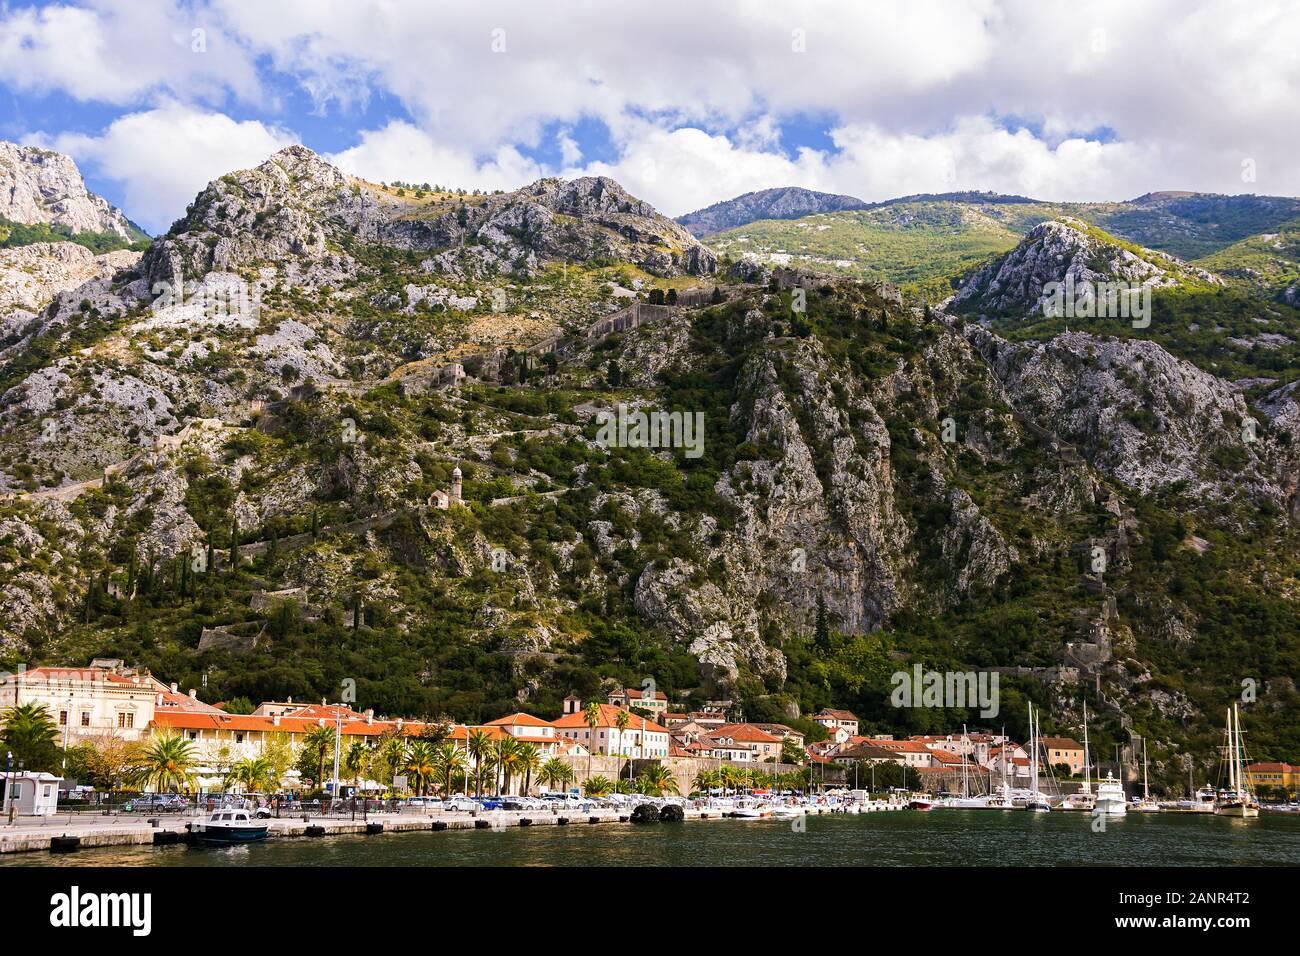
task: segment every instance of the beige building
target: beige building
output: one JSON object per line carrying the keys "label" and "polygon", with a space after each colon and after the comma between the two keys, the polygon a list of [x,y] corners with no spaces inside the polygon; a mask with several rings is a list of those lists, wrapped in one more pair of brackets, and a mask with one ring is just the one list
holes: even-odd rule
{"label": "beige building", "polygon": [[44,704],[58,728],[60,745],[74,746],[86,740],[111,735],[134,741],[147,735],[147,729],[154,718],[158,694],[167,689],[149,676],[132,672],[122,667],[120,661],[102,660],[81,668],[36,667],[0,677],[0,710],[31,703]]}
{"label": "beige building", "polygon": [[555,724],[522,712],[518,712],[489,722],[484,726],[498,728],[516,739],[533,745],[544,759],[559,754],[558,736]]}
{"label": "beige building", "polygon": [[[586,747],[592,755],[622,755],[634,758],[665,758],[669,756],[670,734],[666,728],[650,719],[642,717],[610,704],[599,704],[599,716],[594,729],[588,725],[585,714],[580,706],[551,723],[559,734]],[[626,729],[618,729],[618,716],[621,712],[628,715]]]}
{"label": "beige building", "polygon": [[1053,767],[1062,764],[1068,765],[1072,774],[1077,775],[1083,773],[1084,761],[1084,750],[1081,744],[1071,738],[1049,737],[1044,737],[1041,742],[1044,750],[1047,763]]}
{"label": "beige building", "polygon": [[841,729],[847,732],[848,737],[858,736],[859,730],[859,720],[852,712],[827,708],[812,716],[811,720],[825,727],[832,732],[837,729]]}
{"label": "beige building", "polygon": [[668,703],[666,695],[662,692],[656,691],[642,690],[635,688],[624,688],[608,693],[607,698],[607,703],[627,710],[638,709],[647,711],[658,717],[667,713],[668,709]]}

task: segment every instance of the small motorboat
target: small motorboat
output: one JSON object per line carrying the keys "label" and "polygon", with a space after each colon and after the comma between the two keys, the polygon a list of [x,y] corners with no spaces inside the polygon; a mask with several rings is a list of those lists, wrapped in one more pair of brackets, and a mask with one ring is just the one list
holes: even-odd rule
{"label": "small motorboat", "polygon": [[268,837],[269,821],[256,819],[247,809],[222,808],[213,812],[207,820],[189,824],[189,830],[199,841],[206,844],[221,845],[239,844],[259,841]]}
{"label": "small motorboat", "polygon": [[909,809],[921,812],[928,812],[932,810],[934,805],[933,800],[927,796],[922,795],[912,798],[908,803]]}
{"label": "small motorboat", "polygon": [[755,801],[746,799],[736,801],[732,814],[733,818],[755,819],[771,817],[774,809],[769,805],[760,804]]}

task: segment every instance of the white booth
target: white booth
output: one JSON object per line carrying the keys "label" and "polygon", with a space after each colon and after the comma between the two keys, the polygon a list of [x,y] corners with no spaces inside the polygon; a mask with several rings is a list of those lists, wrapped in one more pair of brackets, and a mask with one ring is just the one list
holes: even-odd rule
{"label": "white booth", "polygon": [[21,816],[38,816],[53,815],[56,811],[59,789],[60,777],[49,773],[23,771],[16,773],[0,774],[0,791],[3,795],[0,804],[6,818],[11,806],[16,807],[16,813]]}

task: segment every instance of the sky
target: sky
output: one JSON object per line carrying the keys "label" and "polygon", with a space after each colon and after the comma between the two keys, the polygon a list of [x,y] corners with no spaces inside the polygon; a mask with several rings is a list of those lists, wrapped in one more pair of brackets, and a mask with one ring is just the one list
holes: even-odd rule
{"label": "sky", "polygon": [[759,0],[658,0],[649,4],[547,0],[374,0],[94,0],[32,3],[0,0],[0,138],[57,149],[75,158],[89,184],[152,233],[163,232],[207,182],[231,170],[256,165],[282,146],[300,142],[362,178],[490,189],[511,189],[545,176],[608,175],[671,216],[752,190],[792,184],[874,200],[915,193],[981,189],[1051,200],[1120,200],[1163,189],[1300,196],[1300,3],[1278,0],[846,0],[835,3]]}

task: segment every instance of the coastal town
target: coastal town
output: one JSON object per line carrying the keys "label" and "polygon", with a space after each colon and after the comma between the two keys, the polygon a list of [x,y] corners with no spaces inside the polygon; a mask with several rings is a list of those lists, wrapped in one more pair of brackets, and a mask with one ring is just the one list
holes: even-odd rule
{"label": "coastal town", "polygon": [[[98,658],[85,667],[28,669],[0,679],[0,734],[10,747],[4,777],[4,813],[7,823],[100,805],[154,810],[244,807],[265,813],[312,800],[321,811],[382,809],[529,810],[562,808],[539,798],[597,799],[634,795],[660,801],[690,797],[701,808],[758,816],[850,809],[1029,808],[1055,788],[1057,810],[1097,810],[1118,781],[1098,779],[1094,798],[1088,742],[1045,735],[1026,745],[1003,734],[960,728],[946,735],[865,734],[856,714],[827,708],[809,716],[818,740],[786,724],[732,721],[723,704],[691,711],[675,711],[665,693],[650,688],[610,687],[603,700],[564,699],[563,712],[550,718],[516,711],[478,725],[383,716],[338,702],[263,701],[247,713],[235,713],[119,660]],[[1293,809],[1300,768],[1286,762],[1244,764],[1231,786],[1280,798],[1278,809]],[[1214,812],[1220,795],[1211,786],[1181,801],[1152,801],[1143,780],[1142,797],[1132,796],[1132,809]],[[1119,806],[1106,811],[1123,813],[1130,798],[1119,788]],[[44,766],[27,764],[43,752]]]}

